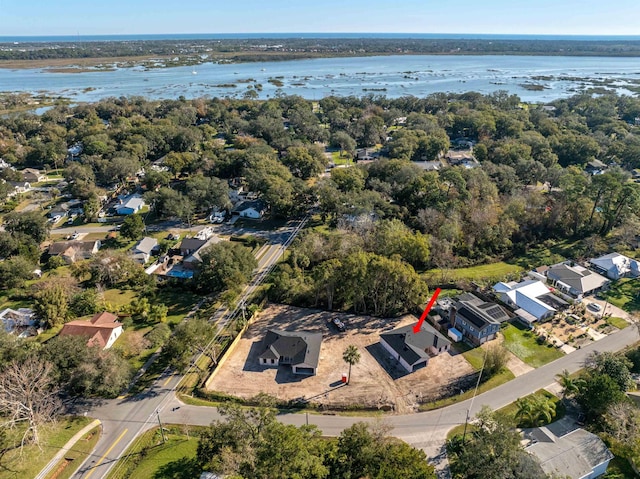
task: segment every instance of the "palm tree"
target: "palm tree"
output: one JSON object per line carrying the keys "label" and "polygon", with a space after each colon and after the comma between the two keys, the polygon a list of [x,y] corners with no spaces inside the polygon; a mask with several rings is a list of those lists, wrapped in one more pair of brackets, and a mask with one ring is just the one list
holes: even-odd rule
{"label": "palm tree", "polygon": [[548,424],[552,421],[555,415],[556,404],[545,397],[533,396],[533,397],[518,399],[516,402],[518,410],[514,416],[523,424],[533,427]]}
{"label": "palm tree", "polygon": [[343,354],[343,360],[349,365],[349,369],[347,381],[347,386],[350,381],[351,371],[351,367],[359,362],[361,357],[360,353],[355,345],[349,345],[345,350]]}
{"label": "palm tree", "polygon": [[569,372],[569,371],[565,369],[560,373],[555,376],[558,382],[563,388],[562,392],[563,400],[568,397],[572,396],[578,393],[580,388],[585,382],[580,378],[573,378]]}

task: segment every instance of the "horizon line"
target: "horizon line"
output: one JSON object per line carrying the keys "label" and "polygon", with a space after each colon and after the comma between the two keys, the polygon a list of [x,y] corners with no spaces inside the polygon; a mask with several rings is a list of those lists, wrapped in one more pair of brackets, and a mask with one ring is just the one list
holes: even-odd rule
{"label": "horizon line", "polygon": [[252,36],[261,35],[265,35],[265,38],[270,38],[266,35],[276,35],[281,37],[283,35],[302,36],[307,35],[330,35],[334,36],[345,35],[353,36],[354,35],[380,35],[384,36],[395,35],[400,35],[404,36],[415,35],[421,36],[428,35],[443,35],[450,36],[457,35],[466,36],[477,35],[485,37],[495,36],[500,37],[506,36],[529,37],[609,37],[617,38],[630,37],[636,37],[640,38],[640,34],[605,34],[591,33],[587,34],[575,33],[512,33],[452,32],[388,32],[366,31],[338,32],[324,31],[315,31],[311,32],[173,32],[151,33],[107,33],[85,34],[76,33],[64,34],[56,33],[58,34],[10,34],[0,35],[0,38],[36,37],[83,37],[106,36],[148,36],[179,35],[183,36],[192,35],[210,35],[214,36],[229,35],[238,36],[247,35]]}

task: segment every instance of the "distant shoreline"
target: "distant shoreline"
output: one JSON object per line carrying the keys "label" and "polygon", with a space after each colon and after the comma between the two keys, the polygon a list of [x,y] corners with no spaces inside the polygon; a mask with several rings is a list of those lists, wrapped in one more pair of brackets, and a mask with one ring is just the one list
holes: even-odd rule
{"label": "distant shoreline", "polygon": [[570,41],[640,41],[640,35],[574,35],[552,34],[506,34],[484,33],[393,33],[359,32],[330,33],[324,32],[291,32],[277,33],[269,32],[259,32],[257,33],[194,33],[140,34],[70,35],[6,35],[0,36],[0,43],[61,42],[145,41],[182,40],[246,40],[255,39],[389,39],[454,40],[458,39],[471,40],[530,40],[553,41],[561,40]]}

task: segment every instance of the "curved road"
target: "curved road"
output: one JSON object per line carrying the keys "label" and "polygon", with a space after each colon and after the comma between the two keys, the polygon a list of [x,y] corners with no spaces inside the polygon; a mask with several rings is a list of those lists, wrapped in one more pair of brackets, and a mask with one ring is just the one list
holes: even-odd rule
{"label": "curved road", "polygon": [[[594,351],[617,351],[638,341],[638,333],[635,327],[630,326],[624,330],[617,332],[544,366],[516,378],[510,382],[477,396],[474,401],[468,400],[437,410],[409,415],[387,416],[384,421],[392,426],[394,435],[425,451],[430,460],[436,462],[441,458],[447,431],[464,422],[469,408],[471,418],[485,405],[497,409],[533,392],[554,383],[556,374],[565,369],[574,372],[582,368],[585,358]],[[158,417],[164,423],[178,423],[194,425],[207,425],[220,417],[216,408],[190,406],[182,403],[175,397],[174,390],[181,377],[166,373],[147,391],[133,398],[107,401],[99,405],[93,405],[86,410],[88,414],[103,421],[103,434],[94,452],[81,467],[73,478],[104,478],[115,465],[117,470],[122,465],[116,464],[128,447],[140,433],[158,424]],[[337,435],[345,428],[359,421],[372,421],[372,417],[352,417],[329,415],[282,414],[277,418],[287,424],[302,425],[307,421],[319,427],[325,435]],[[77,412],[82,412],[81,405]]]}

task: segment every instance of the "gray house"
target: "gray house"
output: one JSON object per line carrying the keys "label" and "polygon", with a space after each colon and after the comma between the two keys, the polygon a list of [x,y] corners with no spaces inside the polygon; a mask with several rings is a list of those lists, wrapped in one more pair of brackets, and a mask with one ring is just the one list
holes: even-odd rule
{"label": "gray house", "polygon": [[461,332],[464,338],[474,345],[478,346],[488,341],[495,339],[500,328],[500,324],[510,319],[508,315],[502,307],[495,303],[485,301],[470,293],[465,293],[459,297],[458,301],[450,308],[449,315],[450,321],[454,328]]}
{"label": "gray house", "polygon": [[158,247],[158,242],[155,238],[147,237],[143,237],[132,249],[132,255],[134,260],[142,264],[144,264],[149,261],[150,258],[154,251],[157,251]]}
{"label": "gray house", "polygon": [[398,361],[406,371],[410,373],[427,366],[429,357],[437,355],[444,351],[448,351],[451,344],[449,340],[437,331],[430,324],[423,323],[421,330],[416,333],[413,332],[413,324],[399,328],[389,332],[380,335],[380,343],[386,351],[390,353],[392,357]]}
{"label": "gray house", "polygon": [[585,295],[592,294],[607,288],[610,283],[608,279],[579,265],[573,265],[566,263],[562,263],[551,266],[546,272],[548,281],[558,289],[577,298],[581,298]]}
{"label": "gray house", "polygon": [[564,421],[559,421],[546,427],[527,429],[523,430],[523,435],[529,442],[526,451],[533,455],[538,459],[543,470],[548,474],[558,477],[577,479],[593,479],[604,474],[613,455],[599,437],[581,428],[570,428],[566,431],[557,424]]}
{"label": "gray house", "polygon": [[300,332],[291,332],[276,330],[268,330],[263,340],[260,348],[259,361],[260,365],[277,367],[280,365],[291,365],[294,374],[315,375],[317,369],[320,349],[322,341],[322,333]]}

